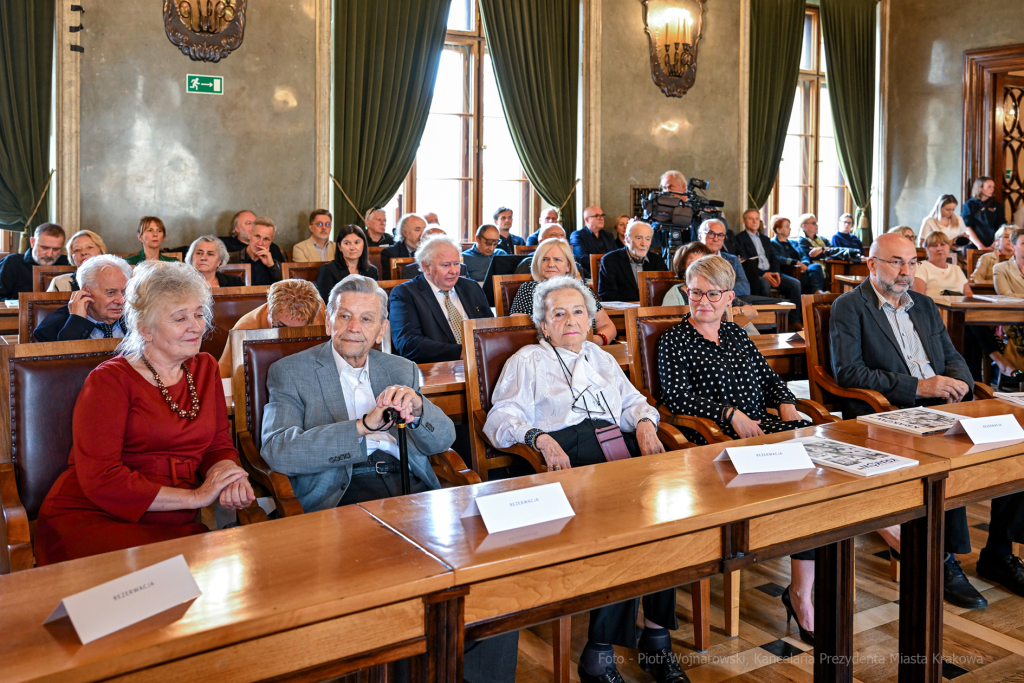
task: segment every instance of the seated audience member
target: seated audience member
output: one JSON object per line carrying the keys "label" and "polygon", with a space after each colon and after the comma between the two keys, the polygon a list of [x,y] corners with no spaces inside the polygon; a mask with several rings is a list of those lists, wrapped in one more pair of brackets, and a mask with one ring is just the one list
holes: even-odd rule
{"label": "seated audience member", "polygon": [[[671,288],[667,293],[661,305],[666,306],[678,306],[689,305],[686,281],[686,270],[692,263],[705,256],[713,254],[702,242],[693,242],[678,248],[673,258],[673,269],[683,282]],[[757,309],[737,298],[733,303],[732,314],[734,321],[750,336],[761,334],[751,321],[758,317]]]}
{"label": "seated audience member", "polygon": [[253,224],[249,238],[249,243],[243,250],[230,254],[230,263],[251,264],[251,285],[256,286],[270,285],[282,279],[281,264],[271,250],[276,230],[274,222],[269,217],[259,217]]}
{"label": "seated audience member", "polygon": [[167,262],[176,261],[173,257],[160,255],[160,248],[166,237],[166,229],[162,220],[154,216],[144,216],[140,220],[136,238],[142,243],[142,250],[137,254],[124,259],[129,265],[134,266],[144,261],[153,261],[158,260]]}
{"label": "seated audience member", "polygon": [[[252,229],[257,219],[256,215],[250,211],[244,210],[237,213],[232,219],[231,235],[220,238],[230,254],[242,251],[249,245]],[[271,243],[269,248],[274,261],[282,263],[287,260],[285,254],[276,243]]]}
{"label": "seated audience member", "polygon": [[741,261],[753,294],[769,298],[772,287],[778,288],[785,299],[795,304],[796,308],[789,313],[790,320],[796,322],[802,320],[801,303],[801,286],[799,280],[781,273],[779,262],[768,238],[759,233],[760,219],[758,209],[748,209],[742,215],[745,231],[735,237],[736,254]]}
{"label": "seated audience member", "polygon": [[189,248],[184,261],[197,270],[202,276],[209,287],[228,287],[245,286],[244,278],[228,273],[219,272],[219,268],[229,262],[229,255],[225,246],[219,238],[213,235],[206,235],[196,239]]}
{"label": "seated audience member", "polygon": [[[270,286],[267,293],[267,302],[242,316],[231,329],[233,330],[266,329],[286,327],[300,327],[310,325],[324,325],[326,321],[324,306],[316,287],[306,280],[294,279],[285,279]],[[233,346],[230,333],[219,361],[221,378],[231,378]]]}
{"label": "seated audience member", "polygon": [[[1014,248],[1014,257],[995,266],[993,270],[996,293],[1003,296],[1009,296],[1019,298],[1024,298],[1024,229],[1017,228],[1010,236],[1010,240]],[[1005,356],[1013,367],[1019,370],[1024,370],[1024,326],[1018,325],[1003,326],[1004,337],[1006,341]],[[967,326],[968,330],[975,326]]]}
{"label": "seated audience member", "polygon": [[[415,261],[404,266],[401,273],[401,279],[412,279],[421,274],[422,271],[419,263]],[[424,231],[420,241],[420,248],[429,239],[435,235],[446,235],[443,229],[437,226],[432,227],[428,226]],[[460,277],[469,277],[469,272],[465,263],[461,263],[460,268]]]}
{"label": "seated audience member", "polygon": [[[550,223],[543,228],[540,234],[540,242],[550,239],[559,239],[566,240],[566,235],[562,226],[557,223]],[[515,274],[519,275],[526,274],[532,274],[532,265],[534,253],[529,255],[520,261],[515,270]],[[574,261],[579,272],[582,273],[583,269],[581,262],[574,257]]]}
{"label": "seated audience member", "polygon": [[480,286],[473,280],[460,277],[460,244],[448,236],[438,235],[425,242],[415,253],[423,274],[395,287],[390,294],[393,352],[418,364],[461,359],[463,353],[462,320],[493,317],[492,311]]}
{"label": "seated audience member", "polygon": [[[558,470],[598,464],[607,461],[594,430],[618,426],[631,457],[665,452],[657,436],[658,413],[631,383],[613,358],[585,340],[598,311],[591,291],[574,277],[556,276],[539,285],[533,293],[532,318],[538,330],[538,343],[521,348],[505,363],[492,397],[493,404],[483,428],[488,439],[500,449],[520,442],[540,451],[549,470]],[[634,649],[638,645],[637,616],[640,599],[633,599],[591,610],[587,643],[580,657],[579,672],[581,683],[622,681],[615,667],[613,645]],[[657,681],[686,681],[671,647],[670,629],[677,629],[674,588],[643,596],[645,626],[639,638],[640,654],[655,663],[652,673]]]}
{"label": "seated audience member", "polygon": [[[1006,222],[1005,208],[1003,202],[994,198],[995,183],[992,178],[985,176],[977,177],[972,186],[971,198],[964,203],[962,210],[962,217],[967,229],[973,232],[974,236],[971,241],[978,248],[991,247],[996,230]],[[972,236],[969,231],[968,237]]]}
{"label": "seated audience member", "polygon": [[971,280],[979,284],[991,284],[995,281],[993,271],[996,264],[1014,258],[1014,246],[1011,240],[1011,236],[1018,226],[1014,224],[1008,224],[1001,227],[996,233],[993,244],[994,251],[983,253],[976,263],[975,269],[971,276]]}
{"label": "seated audience member", "polygon": [[[366,236],[369,247],[384,247],[394,244],[394,238],[386,232],[386,211],[381,207],[376,207],[367,211],[364,219],[366,230]],[[387,270],[381,277],[386,280],[388,276]]]}
{"label": "seated audience member", "polygon": [[888,230],[889,233],[898,234],[905,237],[916,244],[916,235],[913,230],[913,229],[908,226],[896,226]]}
{"label": "seated audience member", "polygon": [[558,210],[551,208],[541,212],[539,219],[539,224],[537,230],[526,239],[526,245],[531,246],[537,246],[541,240],[541,233],[547,225],[558,223]]}
{"label": "seated audience member", "polygon": [[391,279],[391,274],[390,262],[392,258],[408,258],[413,257],[419,245],[427,222],[420,216],[416,214],[405,214],[398,222],[400,241],[382,250],[381,255],[382,272],[381,279]]}
{"label": "seated audience member", "polygon": [[68,259],[61,254],[66,236],[62,228],[55,223],[43,223],[36,228],[33,237],[29,238],[30,248],[23,253],[12,253],[0,260],[0,299],[17,299],[20,292],[33,292],[32,266],[68,265]]}
{"label": "seated audience member", "polygon": [[493,219],[498,228],[500,237],[498,247],[507,254],[514,254],[514,246],[522,246],[526,244],[525,239],[517,235],[512,234],[511,230],[513,223],[513,211],[510,207],[501,206],[493,213]]}
{"label": "seated audience member", "polygon": [[615,223],[615,230],[616,234],[615,238],[616,248],[620,249],[626,246],[625,239],[626,230],[632,219],[628,216],[624,214],[618,216]]}
{"label": "seated audience member", "polygon": [[[550,238],[541,242],[534,254],[531,264],[531,274],[534,280],[525,282],[520,286],[510,308],[510,314],[518,314],[533,315],[534,293],[537,287],[548,279],[567,275],[575,279],[580,279],[577,263],[573,260],[571,246],[563,239]],[[604,347],[616,339],[617,333],[614,323],[603,309],[600,303],[596,303],[596,312],[594,316],[593,343]],[[584,284],[589,291],[593,296],[593,290]]]}
{"label": "seated audience member", "polygon": [[434,225],[439,226],[439,218],[436,212],[431,211],[427,211],[421,215],[428,225]]}
{"label": "seated audience member", "polygon": [[803,292],[814,294],[825,290],[825,272],[821,263],[812,263],[810,259],[800,248],[797,244],[790,240],[791,230],[791,224],[790,219],[777,215],[771,219],[772,230],[775,235],[770,244],[781,266],[796,267],[800,272],[799,280]]}
{"label": "seated audience member", "polygon": [[938,199],[929,215],[923,220],[918,239],[917,246],[924,247],[924,243],[928,236],[934,232],[943,232],[954,244],[959,237],[966,237],[977,247],[981,248],[981,243],[973,229],[968,228],[964,222],[963,218],[955,213],[958,202],[955,196],[948,194],[943,194]]}
{"label": "seated audience member", "polygon": [[[967,364],[953,346],[934,301],[910,289],[916,272],[916,247],[900,236],[883,234],[870,246],[869,278],[856,289],[839,297],[833,304],[830,322],[830,338],[834,374],[839,386],[877,390],[896,408],[959,402],[971,396],[974,383]],[[976,568],[980,576],[1002,584],[1018,595],[1024,595],[1024,568],[1012,552],[1012,542],[1024,542],[1024,494],[1017,493],[992,500],[992,516],[988,541]],[[972,552],[965,508],[946,511],[944,590],[946,600],[965,609],[987,607],[987,601],[970,583],[953,555]],[[847,400],[843,417],[850,418],[871,412],[864,402]]]}
{"label": "seated audience member", "polygon": [[376,280],[381,279],[376,267],[368,262],[369,248],[365,233],[359,226],[351,224],[340,227],[336,239],[336,249],[332,261],[320,267],[316,282],[321,298],[325,301],[329,298],[330,292],[336,284],[352,273]]}
{"label": "seated audience member", "polygon": [[[79,230],[67,242],[68,261],[71,266],[80,267],[85,261],[94,256],[108,253],[105,244],[100,236],[91,230]],[[80,290],[75,273],[66,273],[55,277],[51,280],[47,292],[71,292]]]}
{"label": "seated audience member", "polygon": [[822,261],[826,258],[829,247],[829,243],[818,235],[818,224],[815,215],[810,213],[806,213],[799,216],[800,228],[804,235],[797,240],[797,246],[804,255],[811,261]]}
{"label": "seated audience member", "polygon": [[711,254],[719,255],[723,258],[733,267],[735,275],[735,282],[734,291],[737,297],[746,303],[761,302],[764,298],[751,294],[751,287],[739,258],[727,252],[723,248],[728,231],[724,224],[721,220],[712,218],[703,221],[698,230],[698,238],[707,248]]}
{"label": "seated audience member", "polygon": [[65,341],[86,339],[119,338],[127,335],[126,322],[122,319],[127,284],[132,276],[132,267],[119,257],[111,255],[100,255],[87,260],[75,273],[82,289],[72,293],[69,303],[47,316],[33,331],[33,338],[39,342]]}
{"label": "seated audience member", "polygon": [[862,256],[865,251],[862,241],[854,233],[854,219],[852,215],[848,213],[844,213],[840,218],[839,223],[840,230],[833,237],[831,243],[833,247],[845,248],[850,250],[860,252]]}
{"label": "seated audience member", "polygon": [[489,224],[483,224],[476,230],[474,246],[462,252],[463,259],[467,267],[470,278],[482,284],[494,256],[500,256],[509,255],[504,250],[497,248],[500,238],[500,232],[496,226]]}
{"label": "seated audience member", "polygon": [[647,223],[640,221],[632,221],[627,228],[625,236],[625,247],[610,252],[601,259],[598,280],[599,294],[602,300],[607,301],[638,302],[640,297],[638,281],[638,273],[644,271],[663,271],[668,269],[660,254],[650,251],[653,235],[653,228]]}
{"label": "seated audience member", "polygon": [[[98,366],[87,377],[73,412],[73,443],[67,470],[56,480],[41,507],[36,530],[35,549],[38,564],[44,565],[206,532],[206,526],[198,521],[198,511],[216,502],[234,511],[246,508],[256,499],[233,445],[223,389],[214,358],[199,351],[203,336],[212,324],[211,292],[195,269],[181,263],[146,262],[135,270],[125,300],[128,334],[121,343],[118,356]],[[117,257],[98,255],[81,266],[88,269],[94,262]]]}
{"label": "seated audience member", "polygon": [[569,237],[576,259],[587,264],[585,271],[586,276],[590,277],[589,268],[590,256],[596,254],[605,254],[615,249],[615,237],[603,230],[605,216],[600,207],[596,206],[589,206],[584,211],[583,219],[584,223],[584,228],[572,232]]}
{"label": "seated audience member", "polygon": [[292,262],[326,262],[334,260],[337,245],[331,240],[332,216],[330,212],[324,209],[316,209],[310,214],[309,223],[310,237],[294,245],[292,252]]}

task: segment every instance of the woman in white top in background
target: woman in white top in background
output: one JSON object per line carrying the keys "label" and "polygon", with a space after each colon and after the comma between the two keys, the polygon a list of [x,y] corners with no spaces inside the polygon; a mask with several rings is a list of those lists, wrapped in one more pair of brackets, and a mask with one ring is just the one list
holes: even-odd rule
{"label": "woman in white top in background", "polygon": [[946,194],[939,197],[931,213],[924,220],[918,236],[918,246],[924,246],[928,235],[934,232],[941,232],[949,238],[950,242],[954,243],[957,237],[965,236],[973,243],[975,247],[980,249],[985,247],[973,230],[967,227],[960,215],[955,212],[959,201],[952,195]]}

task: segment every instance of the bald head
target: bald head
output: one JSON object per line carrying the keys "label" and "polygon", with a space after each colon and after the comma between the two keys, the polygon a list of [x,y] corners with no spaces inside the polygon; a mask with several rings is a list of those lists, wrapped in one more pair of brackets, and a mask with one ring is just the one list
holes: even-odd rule
{"label": "bald head", "polygon": [[557,223],[548,224],[541,232],[539,237],[540,241],[552,238],[566,239],[565,232],[561,225]]}
{"label": "bald head", "polygon": [[598,206],[588,206],[584,211],[584,225],[596,235],[603,229],[605,220],[603,210]]}
{"label": "bald head", "polygon": [[884,233],[874,240],[870,247],[869,256],[890,260],[894,258],[899,257],[906,261],[916,257],[916,248],[912,243],[908,244],[907,240],[901,235],[897,233]]}

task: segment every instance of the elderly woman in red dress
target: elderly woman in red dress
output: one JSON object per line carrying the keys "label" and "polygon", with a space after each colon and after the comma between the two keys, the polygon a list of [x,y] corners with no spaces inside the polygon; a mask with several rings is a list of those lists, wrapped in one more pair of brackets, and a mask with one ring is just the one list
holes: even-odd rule
{"label": "elderly woman in red dress", "polygon": [[232,442],[217,360],[198,349],[212,318],[212,297],[200,274],[185,263],[156,261],[138,265],[127,289],[125,317],[129,331],[119,348],[121,354],[97,367],[87,378],[73,412],[73,445],[67,470],[57,479],[43,503],[37,522],[36,555],[39,566],[204,532],[207,527],[196,522],[198,510],[219,500],[228,509],[243,509],[256,499]]}

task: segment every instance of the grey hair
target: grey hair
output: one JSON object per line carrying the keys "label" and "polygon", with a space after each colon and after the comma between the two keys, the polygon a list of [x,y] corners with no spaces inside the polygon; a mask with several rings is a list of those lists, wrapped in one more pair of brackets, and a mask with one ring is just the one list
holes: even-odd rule
{"label": "grey hair", "polygon": [[190,245],[184,262],[191,266],[194,253],[197,246],[203,243],[210,243],[214,245],[217,251],[220,262],[217,267],[225,265],[229,262],[229,255],[225,245],[216,235],[205,235],[198,238]]}
{"label": "grey hair", "polygon": [[376,213],[381,212],[386,214],[387,213],[384,208],[380,207],[375,207],[366,211],[364,218],[364,223],[372,219],[373,215]]}
{"label": "grey hair", "polygon": [[686,185],[686,179],[684,175],[677,170],[668,170],[661,176],[659,186],[660,189],[665,189],[669,180],[678,180],[682,185]]}
{"label": "grey hair", "polygon": [[420,214],[410,213],[402,216],[399,220],[396,227],[397,235],[403,239],[405,238],[404,229],[410,220],[414,218],[417,218],[426,222]]}
{"label": "grey hair", "polygon": [[698,230],[698,234],[702,234],[709,231],[711,224],[716,224],[721,225],[723,229],[727,229],[723,221],[719,219],[715,218],[707,219],[701,223]]}
{"label": "grey hair", "polygon": [[[189,265],[182,262],[144,261],[137,266],[128,284],[125,300],[124,318],[127,328],[127,334],[116,349],[130,361],[138,360],[145,352],[147,343],[140,332],[151,329],[162,307],[193,299],[201,305],[205,323],[203,336],[212,328],[213,316],[212,306],[213,300],[212,292],[199,272]],[[102,257],[95,257],[86,262],[86,266]]]}
{"label": "grey hair", "polygon": [[539,284],[535,289],[533,295],[533,305],[532,320],[539,332],[541,323],[545,322],[547,313],[547,297],[554,292],[571,289],[580,293],[583,297],[589,318],[588,329],[592,325],[597,313],[596,301],[589,288],[579,280],[567,275],[550,278]]}
{"label": "grey hair", "polygon": [[723,290],[733,290],[736,276],[734,269],[725,259],[718,255],[709,255],[700,258],[693,262],[687,269],[685,275],[686,282],[688,287],[695,277],[702,277],[715,286]]}
{"label": "grey hair", "polygon": [[630,234],[632,228],[636,226],[641,225],[645,226],[651,229],[653,233],[654,228],[647,222],[635,219],[633,219],[628,222],[625,234],[628,235]]}
{"label": "grey hair", "polygon": [[455,249],[456,253],[461,253],[462,249],[460,243],[450,236],[439,234],[421,242],[415,253],[415,258],[421,269],[425,271],[426,267],[431,261],[436,251],[444,246],[449,246]]}
{"label": "grey hair", "polygon": [[133,274],[132,267],[122,258],[108,254],[102,254],[91,258],[77,268],[75,278],[80,287],[92,287],[101,271],[106,268],[114,268],[121,271],[129,281]]}
{"label": "grey hair", "polygon": [[345,293],[368,294],[373,294],[377,296],[380,302],[380,314],[383,321],[388,320],[388,293],[371,278],[351,273],[335,285],[329,294],[327,306],[327,315],[329,320],[333,320],[340,296]]}

